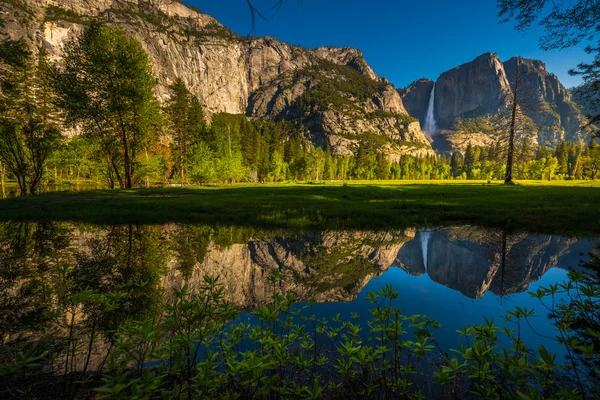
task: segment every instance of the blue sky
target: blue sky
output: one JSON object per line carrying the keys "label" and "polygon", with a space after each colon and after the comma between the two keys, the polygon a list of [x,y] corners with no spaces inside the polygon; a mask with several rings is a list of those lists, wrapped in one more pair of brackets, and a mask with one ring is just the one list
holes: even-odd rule
{"label": "blue sky", "polygon": [[[413,0],[298,0],[284,0],[284,5],[278,14],[268,20],[257,20],[254,34],[258,36],[271,36],[288,43],[307,47],[328,46],[348,46],[360,49],[376,73],[387,78],[398,87],[404,87],[419,77],[436,78],[444,71],[468,61],[485,52],[496,52],[503,61],[515,55],[539,59],[545,62],[549,71],[555,73],[567,87],[579,84],[580,78],[568,76],[568,71],[582,61],[588,61],[592,58],[583,51],[583,46],[560,51],[544,51],[539,49],[538,39],[542,31],[537,25],[524,34],[515,31],[512,24],[499,24],[495,0]],[[222,23],[240,35],[248,34],[251,27],[251,17],[245,0],[184,0],[216,18]],[[254,4],[268,17],[274,12],[268,10],[277,0],[254,0]]]}

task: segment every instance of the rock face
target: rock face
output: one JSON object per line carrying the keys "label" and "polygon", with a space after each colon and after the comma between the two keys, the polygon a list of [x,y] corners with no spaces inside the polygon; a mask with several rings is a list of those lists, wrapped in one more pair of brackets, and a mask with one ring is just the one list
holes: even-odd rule
{"label": "rock face", "polygon": [[399,92],[402,97],[405,106],[408,112],[413,116],[419,119],[420,123],[424,126],[432,89],[434,83],[431,79],[423,78],[415,81],[408,87],[403,89],[399,89]]}
{"label": "rock face", "polygon": [[[51,58],[57,60],[65,44],[81,32],[85,23],[91,19],[98,17],[120,27],[128,34],[137,38],[149,54],[158,80],[157,95],[163,100],[168,94],[168,86],[180,76],[191,91],[200,99],[209,117],[215,113],[245,114],[251,117],[292,120],[312,138],[315,145],[322,146],[331,135],[346,136],[360,144],[369,140],[359,137],[366,133],[388,137],[390,145],[383,149],[390,157],[411,151],[432,152],[428,140],[418,126],[408,130],[408,124],[414,121],[408,114],[396,89],[374,73],[358,50],[349,48],[319,48],[310,50],[288,45],[271,38],[240,38],[211,17],[173,0],[152,0],[144,3],[134,0],[13,0],[0,5],[4,27],[0,28],[0,38],[26,39],[32,48],[45,47]],[[332,89],[334,98],[343,102],[331,104],[321,102],[317,109],[298,112],[299,97],[316,99],[312,91]],[[349,154],[355,149],[341,145],[337,141],[336,154]],[[347,85],[330,85],[337,79],[346,79]],[[416,145],[407,147],[407,141]],[[357,92],[351,87],[356,83]]]}
{"label": "rock face", "polygon": [[574,102],[581,106],[581,111],[588,119],[590,121],[597,126],[600,113],[600,95],[593,88],[591,83],[585,83],[570,90]]}
{"label": "rock face", "polygon": [[471,117],[483,115],[494,115],[504,108],[511,91],[507,77],[502,64],[496,54],[486,53],[467,63],[445,72],[436,80],[436,95],[434,109],[434,114],[439,128],[450,129],[456,117]]}
{"label": "rock face", "polygon": [[[263,238],[252,238],[248,242],[224,247],[211,242],[205,257],[193,267],[191,276],[186,278],[181,275],[178,268],[179,260],[173,259],[169,267],[169,272],[163,280],[166,288],[177,286],[184,280],[191,286],[201,283],[204,275],[219,276],[227,299],[239,307],[251,307],[269,302],[274,291],[283,292],[289,291],[294,293],[301,302],[312,298],[320,302],[344,302],[354,300],[366,284],[373,278],[389,268],[394,262],[399,251],[405,242],[415,235],[412,231],[384,232],[358,231],[348,232],[330,231],[321,233],[304,233],[287,237],[275,236]],[[277,270],[281,273],[281,279],[275,286],[266,278]]]}
{"label": "rock face", "polygon": [[538,135],[538,143],[546,145],[550,145],[559,140],[579,141],[583,136],[579,130],[584,121],[580,108],[572,101],[570,91],[565,88],[554,74],[547,72],[545,64],[538,60],[520,59],[514,57],[503,63],[508,76],[514,78],[508,81],[514,90],[514,79],[518,67],[519,69],[519,81],[522,86],[523,102],[530,111],[526,113],[539,128]]}
{"label": "rock face", "polygon": [[491,136],[483,133],[475,132],[470,132],[447,130],[443,130],[433,137],[432,147],[440,154],[444,154],[450,156],[455,152],[457,152],[464,156],[466,150],[469,144],[476,147],[487,147],[494,144],[494,138]]}
{"label": "rock face", "polygon": [[[487,291],[503,296],[526,291],[531,283],[537,281],[550,269],[556,266],[560,257],[571,250],[578,240],[537,234],[508,234],[467,226],[440,229],[430,232],[409,230],[403,231],[333,231],[250,238],[247,242],[225,246],[210,243],[205,257],[195,264],[189,277],[183,277],[178,266],[181,260],[174,258],[169,265],[169,272],[163,280],[164,289],[180,285],[184,278],[190,286],[201,283],[204,275],[219,276],[228,300],[240,307],[251,307],[269,302],[274,291],[291,291],[302,301],[312,298],[320,302],[345,302],[354,300],[370,280],[394,266],[398,266],[410,274],[417,276],[428,274],[433,281],[457,291],[470,298],[482,298]],[[281,279],[275,286],[266,278],[275,271],[281,272]]]}
{"label": "rock face", "polygon": [[[525,113],[537,126],[537,144],[551,146],[558,140],[578,141],[584,137],[580,127],[584,120],[579,108],[571,99],[570,93],[560,82],[556,76],[546,71],[545,65],[540,61],[514,57],[502,63],[495,53],[486,53],[467,63],[441,74],[435,83],[436,87],[434,110],[437,126],[442,130],[453,130],[457,121],[493,117],[506,108],[513,92],[517,65],[519,65],[520,83],[519,97]],[[400,90],[406,109],[424,124],[433,81],[425,79],[419,79],[405,89]],[[481,133],[480,131],[460,133]]]}

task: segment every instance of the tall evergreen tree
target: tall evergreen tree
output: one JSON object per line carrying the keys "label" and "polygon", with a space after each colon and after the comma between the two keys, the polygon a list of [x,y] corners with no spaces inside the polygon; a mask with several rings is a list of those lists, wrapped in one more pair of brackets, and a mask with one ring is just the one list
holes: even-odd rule
{"label": "tall evergreen tree", "polygon": [[462,158],[458,152],[454,152],[451,157],[450,164],[451,169],[450,170],[452,177],[459,177],[462,172],[463,161]]}
{"label": "tall evergreen tree", "polygon": [[45,51],[41,49],[35,62],[24,41],[6,40],[0,44],[0,159],[7,170],[14,175],[17,180],[21,194],[36,194],[40,189],[47,161],[60,142],[61,137],[58,121],[58,113],[53,104],[54,94],[50,82],[50,66],[46,57]]}
{"label": "tall evergreen tree", "polygon": [[470,176],[472,168],[473,168],[476,161],[475,149],[474,148],[471,143],[469,143],[465,151],[464,162],[464,168],[466,173]]}
{"label": "tall evergreen tree", "polygon": [[387,157],[382,153],[378,153],[376,157],[376,164],[375,175],[376,179],[385,180],[389,179],[390,174],[391,170],[391,164]]}
{"label": "tall evergreen tree", "polygon": [[174,83],[170,85],[171,95],[166,103],[165,111],[168,116],[171,129],[172,138],[176,161],[175,168],[178,172],[182,181],[185,181],[185,167],[187,160],[187,151],[189,147],[190,137],[190,130],[189,120],[187,117],[190,107],[190,94],[185,84],[180,77]]}

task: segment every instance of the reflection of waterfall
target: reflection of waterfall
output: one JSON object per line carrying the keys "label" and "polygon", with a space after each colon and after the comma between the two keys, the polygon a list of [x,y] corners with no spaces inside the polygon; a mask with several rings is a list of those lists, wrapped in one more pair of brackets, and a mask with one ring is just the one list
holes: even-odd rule
{"label": "reflection of waterfall", "polygon": [[426,274],[428,271],[428,247],[429,241],[431,237],[431,231],[421,231],[420,233],[421,243],[423,258],[423,262],[425,269]]}
{"label": "reflection of waterfall", "polygon": [[434,114],[435,94],[435,83],[434,81],[430,97],[429,102],[424,129],[425,132],[430,135],[434,135],[437,131],[437,127]]}

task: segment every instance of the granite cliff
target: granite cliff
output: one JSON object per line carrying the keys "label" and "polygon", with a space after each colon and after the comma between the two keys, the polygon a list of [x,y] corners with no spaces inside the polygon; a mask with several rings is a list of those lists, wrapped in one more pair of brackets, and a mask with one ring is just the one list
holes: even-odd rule
{"label": "granite cliff", "polygon": [[[520,88],[519,95],[523,111],[533,121],[537,128],[537,144],[551,146],[560,140],[578,141],[586,137],[580,128],[584,118],[578,105],[572,100],[570,91],[565,88],[554,74],[548,72],[541,61],[514,57],[502,63],[495,53],[486,53],[471,61],[441,74],[435,82],[434,116],[438,127],[445,136],[439,143],[444,143],[443,151],[448,151],[448,141],[452,150],[453,137],[466,138],[457,134],[485,133],[478,129],[464,130],[465,125],[478,125],[467,123],[478,118],[492,118],[508,106],[514,86],[517,65],[519,65]],[[431,91],[434,81],[422,78],[416,81],[407,88],[399,90],[408,112],[418,118],[424,124]],[[477,142],[482,142],[482,138],[473,136]]]}
{"label": "granite cliff", "polygon": [[327,47],[308,49],[289,45],[268,37],[260,38],[239,37],[210,16],[173,0],[11,0],[0,3],[0,39],[25,39],[33,50],[43,46],[52,59],[59,60],[62,49],[67,42],[81,32],[85,23],[95,18],[99,18],[119,27],[140,41],[150,56],[158,82],[156,93],[162,100],[168,95],[168,85],[180,77],[204,105],[208,118],[215,113],[245,114],[249,117],[293,121],[315,145],[322,146],[328,140],[334,153],[340,155],[353,153],[359,145],[375,146],[393,159],[404,153],[419,154],[432,154],[428,138],[422,132],[417,120],[409,116],[396,89],[373,71],[357,49]]}

